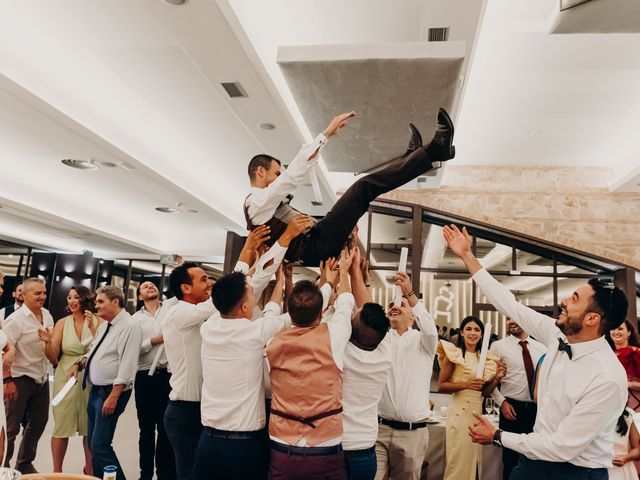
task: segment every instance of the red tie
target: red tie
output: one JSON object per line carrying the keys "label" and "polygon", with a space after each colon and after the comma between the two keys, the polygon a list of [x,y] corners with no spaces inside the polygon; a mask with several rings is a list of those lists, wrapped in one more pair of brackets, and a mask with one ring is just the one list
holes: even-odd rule
{"label": "red tie", "polygon": [[522,348],[522,352],[523,360],[528,381],[529,387],[529,392],[531,392],[534,381],[534,369],[532,359],[529,351],[527,346],[528,342],[526,341],[519,341],[519,343]]}

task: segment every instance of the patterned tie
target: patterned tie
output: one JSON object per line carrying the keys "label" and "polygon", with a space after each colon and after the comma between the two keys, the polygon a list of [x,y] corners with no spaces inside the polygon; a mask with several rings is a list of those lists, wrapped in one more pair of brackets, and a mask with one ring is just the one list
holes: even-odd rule
{"label": "patterned tie", "polygon": [[572,359],[572,351],[571,346],[562,340],[562,338],[558,338],[559,344],[558,350],[560,351],[564,351],[568,355],[569,359]]}
{"label": "patterned tie", "polygon": [[522,355],[529,386],[529,392],[533,391],[532,390],[535,379],[533,363],[532,358],[528,349],[528,341],[524,340],[518,342],[522,349]]}
{"label": "patterned tie", "polygon": [[82,385],[83,390],[86,388],[87,380],[89,377],[89,370],[91,361],[97,351],[103,342],[109,331],[112,326],[112,322],[108,322],[105,332],[94,349],[92,351],[88,359],[86,366],[85,373],[83,378]]}

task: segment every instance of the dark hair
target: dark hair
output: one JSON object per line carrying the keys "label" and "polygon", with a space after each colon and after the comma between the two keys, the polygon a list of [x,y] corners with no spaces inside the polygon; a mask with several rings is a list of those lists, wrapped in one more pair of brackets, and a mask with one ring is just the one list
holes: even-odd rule
{"label": "dark hair", "polygon": [[310,326],[321,315],[323,304],[323,299],[319,288],[313,283],[307,280],[303,280],[297,282],[293,287],[287,303],[288,308],[288,312],[294,325],[304,327]]}
{"label": "dark hair", "polygon": [[[82,312],[89,310],[92,312],[96,312],[95,305],[95,296],[93,292],[88,288],[81,285],[70,287],[68,295],[74,289],[79,296],[80,308]],[[67,307],[67,311],[69,311],[68,306]]]}
{"label": "dark hair", "polygon": [[18,282],[13,286],[12,293],[15,293],[17,291],[18,287],[19,287],[23,284],[22,282]]}
{"label": "dark hair", "polygon": [[[466,349],[462,333],[464,329],[467,324],[472,322],[476,323],[479,327],[481,331],[481,337],[478,343],[481,345],[483,340],[484,332],[484,325],[478,317],[472,316],[468,316],[463,319],[457,332],[458,336],[457,343],[457,347],[462,349],[463,353],[465,353]],[[476,348],[476,352],[478,351]]]}
{"label": "dark hair", "polygon": [[[635,328],[631,322],[626,318],[617,328],[625,324],[630,334],[628,341],[629,345],[637,347],[640,347],[640,341],[637,333]],[[613,350],[615,351],[616,349],[615,345],[611,337],[610,330],[606,330],[605,333],[605,338]]]}
{"label": "dark hair", "polygon": [[253,180],[255,179],[256,172],[259,167],[262,167],[268,170],[271,168],[273,160],[274,161],[281,165],[281,162],[277,159],[273,157],[266,154],[260,154],[253,157],[250,161],[248,167],[248,174],[250,179]]}
{"label": "dark hair", "polygon": [[242,301],[246,294],[246,277],[244,273],[240,272],[233,272],[222,277],[216,281],[212,288],[212,297],[214,305],[219,312],[223,315],[229,315]]}
{"label": "dark hair", "polygon": [[622,413],[618,419],[616,429],[616,433],[617,433],[622,436],[626,435],[626,434],[628,430],[629,426],[626,421],[626,419],[629,415],[629,411],[625,408]]}
{"label": "dark hair", "polygon": [[589,308],[589,310],[599,314],[602,319],[600,327],[600,333],[603,334],[608,331],[619,327],[626,318],[628,309],[628,301],[624,292],[610,283],[597,278],[591,278],[588,283],[594,291],[593,299]]}
{"label": "dark hair", "polygon": [[352,338],[360,345],[366,346],[375,349],[384,338],[390,329],[390,322],[382,306],[375,303],[365,303],[359,313],[360,323],[354,325],[352,332]]}
{"label": "dark hair", "polygon": [[179,300],[183,300],[183,294],[181,288],[181,284],[185,284],[192,285],[192,280],[188,270],[192,268],[197,268],[200,266],[198,264],[191,262],[185,262],[185,263],[177,267],[173,270],[169,276],[169,284],[170,288],[173,293]]}

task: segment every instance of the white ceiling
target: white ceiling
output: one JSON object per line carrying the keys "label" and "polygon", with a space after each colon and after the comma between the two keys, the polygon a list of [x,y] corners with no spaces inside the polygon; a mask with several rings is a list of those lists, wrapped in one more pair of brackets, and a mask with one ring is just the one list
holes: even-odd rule
{"label": "white ceiling", "polygon": [[[640,147],[635,130],[640,121],[640,35],[549,35],[555,0],[350,0],[273,0],[265,3],[248,0],[190,0],[182,7],[172,7],[159,0],[23,0],[0,3],[0,166],[3,181],[0,190],[0,236],[69,251],[91,250],[107,256],[152,255],[177,252],[217,262],[223,254],[225,230],[244,231],[241,205],[247,191],[246,164],[253,154],[267,152],[287,162],[311,134],[277,63],[277,49],[283,46],[423,42],[429,26],[451,26],[450,41],[465,41],[464,85],[452,113],[456,119],[457,164],[557,165],[608,165],[612,168],[611,189],[640,192]],[[333,202],[335,191],[353,182],[353,174],[334,175],[321,162],[320,175],[324,205],[313,208],[309,182],[299,188],[294,205],[312,214],[323,214]],[[68,157],[128,163],[134,167],[78,172],[61,165],[60,160]],[[174,216],[158,214],[153,207],[181,203],[197,212]],[[238,81],[249,94],[248,98],[230,99],[219,84]],[[268,131],[257,128],[260,123],[273,123],[277,129]]]}

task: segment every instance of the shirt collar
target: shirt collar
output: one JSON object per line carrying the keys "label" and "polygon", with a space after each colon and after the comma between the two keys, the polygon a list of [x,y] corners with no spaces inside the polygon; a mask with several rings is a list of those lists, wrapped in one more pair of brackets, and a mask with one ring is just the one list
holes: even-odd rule
{"label": "shirt collar", "polygon": [[607,343],[604,336],[597,338],[597,339],[585,342],[573,343],[570,344],[573,356],[572,355],[572,360],[576,360],[581,357],[592,353],[605,348],[610,348]]}
{"label": "shirt collar", "polygon": [[120,322],[123,317],[124,319],[127,314],[126,310],[123,308],[122,308],[119,314],[114,317],[114,318],[110,323],[114,326],[119,322]]}
{"label": "shirt collar", "polygon": [[[24,308],[24,313],[27,317],[31,317],[35,320],[39,322],[34,312],[29,309],[26,305],[27,304],[22,304],[24,305],[20,308]],[[44,310],[42,307],[41,312],[45,311]]]}

